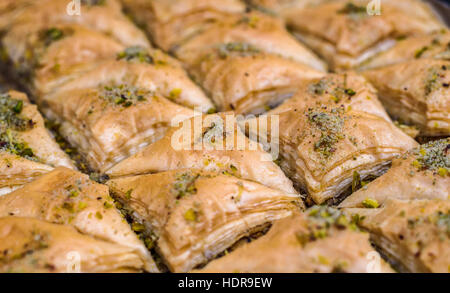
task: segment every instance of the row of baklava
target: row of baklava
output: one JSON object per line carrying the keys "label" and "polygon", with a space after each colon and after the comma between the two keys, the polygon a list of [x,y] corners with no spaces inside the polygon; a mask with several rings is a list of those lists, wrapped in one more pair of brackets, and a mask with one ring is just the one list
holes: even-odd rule
{"label": "row of baklava", "polygon": [[[326,74],[324,63],[287,33],[281,20],[257,11],[248,11],[240,1],[122,1],[138,23],[143,24],[155,43],[178,58],[181,63],[150,47],[140,33],[124,18],[116,1],[83,1],[82,19],[67,16],[60,1],[35,2],[23,0],[0,7],[3,16],[10,19],[4,24],[3,51],[13,75],[23,81],[46,116],[62,125],[61,132],[85,157],[94,171],[107,173],[112,179],[106,182],[117,202],[112,203],[106,187],[90,181],[83,175],[67,169],[28,171],[31,164],[65,165],[44,160],[35,152],[52,141],[26,140],[26,135],[38,127],[16,129],[8,123],[15,136],[26,141],[25,153],[11,152],[10,143],[1,152],[27,163],[12,176],[6,163],[5,178],[20,177],[23,169],[32,174],[50,173],[5,196],[5,229],[15,243],[11,227],[21,226],[19,217],[32,217],[59,224],[53,228],[34,223],[23,230],[34,235],[36,226],[51,236],[74,226],[77,232],[121,245],[121,257],[135,258],[133,264],[120,263],[117,258],[97,270],[92,263],[108,254],[105,249],[88,256],[82,250],[83,271],[157,270],[149,255],[126,225],[119,226],[115,206],[120,207],[147,248],[154,248],[171,271],[188,271],[230,249],[234,251],[208,265],[205,271],[282,272],[368,272],[374,251],[369,244],[368,234],[360,231],[357,226],[372,231],[372,240],[406,271],[446,271],[448,267],[448,203],[449,169],[448,138],[421,147],[394,125],[379,101],[376,89],[357,73]],[[193,106],[207,113],[215,107],[219,111],[232,110],[239,114],[269,112],[269,117],[279,116],[281,167],[299,189],[306,192],[308,202],[337,202],[351,186],[353,190],[365,186],[341,204],[345,213],[332,208],[314,207],[302,215],[303,202],[291,183],[262,147],[247,139],[233,121],[226,120],[224,114],[190,118],[193,124],[204,122],[200,133],[179,126],[169,127],[175,116],[180,120],[195,116]],[[60,241],[27,250],[35,242],[26,242],[22,251],[2,259],[8,270],[63,271],[63,253],[53,253]],[[448,100],[448,89],[437,85],[448,80],[445,69],[428,93],[422,93],[423,85],[412,81],[418,75],[402,72],[425,101],[430,94],[439,104]],[[27,120],[25,112],[15,110],[19,103],[14,92],[5,97],[5,110],[12,121]],[[238,241],[266,228],[280,218],[267,235],[249,244],[242,245]],[[16,199],[27,195],[27,189],[38,190],[35,206]],[[393,158],[397,158],[389,172],[369,185],[364,179],[384,173]],[[211,97],[215,105],[187,77],[182,65]],[[174,147],[174,138],[181,132],[192,138]],[[83,184],[103,189],[104,195],[96,198]],[[118,239],[107,233],[109,226],[129,236]],[[427,48],[415,61],[429,63],[431,58]],[[404,210],[396,221],[385,216],[400,207]],[[352,7],[341,1],[339,9],[351,9],[343,16],[354,19]],[[413,63],[391,57],[385,58],[390,62]],[[399,55],[400,41],[389,54]],[[381,259],[379,271],[390,271]],[[410,228],[411,218],[419,224],[416,230]],[[388,198],[407,200],[423,199],[409,203]],[[22,182],[3,184],[6,189]],[[438,32],[437,37],[446,38],[446,33]],[[5,251],[14,245],[6,241]],[[240,149],[239,141],[244,142],[246,148]],[[429,113],[427,106],[420,114]],[[260,122],[255,118],[245,122]],[[381,54],[378,60],[385,65]],[[441,109],[444,117],[449,112]]]}
{"label": "row of baklava", "polygon": [[[357,217],[359,225],[372,232],[372,239],[401,271],[448,271],[449,258],[448,205],[450,180],[449,141],[444,139],[420,146],[396,128],[382,106],[396,119],[414,126],[412,136],[448,136],[450,132],[450,111],[448,63],[449,34],[427,5],[419,1],[382,2],[383,15],[374,17],[365,14],[367,1],[271,1],[259,4],[259,11],[248,10],[239,1],[156,1],[123,0],[126,10],[144,27],[155,44],[179,58],[187,70],[212,98],[220,111],[232,110],[245,114],[267,112],[268,117],[277,117],[279,124],[280,165],[299,190],[306,191],[310,203],[337,203],[351,191],[364,187],[339,205],[348,213]],[[311,256],[285,237],[297,238],[303,227],[291,224],[300,220],[295,217],[275,224],[268,235],[210,264],[206,271],[242,271],[246,272],[271,271],[331,271],[340,261],[351,263],[345,271],[359,271],[354,266],[355,260],[339,259],[342,249],[338,253],[326,245],[329,255],[321,259],[317,254]],[[262,13],[270,10],[281,17],[300,39],[326,60],[331,69],[340,73],[334,74],[319,73],[325,69],[318,59],[305,52],[305,47],[294,49],[288,41],[289,37],[276,22],[281,20]],[[322,237],[314,235],[317,231],[326,235],[341,215],[325,210],[319,217],[322,225],[307,217],[311,225],[308,244]],[[151,152],[143,152],[117,165],[112,171],[127,166],[130,170]],[[313,67],[316,72],[295,67],[291,70],[301,77],[288,79],[285,63]],[[365,179],[383,174],[394,158],[394,163],[389,172],[371,184]],[[401,208],[400,219],[390,219],[391,212]],[[270,134],[271,126],[262,123],[258,130]],[[327,244],[313,243],[309,248],[316,253],[317,246]],[[415,230],[410,227],[411,220],[420,223]],[[306,215],[317,215],[315,209]],[[296,253],[306,253],[298,259]],[[374,210],[356,208],[380,208]]]}
{"label": "row of baklava", "polygon": [[[73,170],[75,166],[58,147],[45,128],[42,117],[24,95],[14,92],[2,94],[2,188],[1,207],[2,224],[1,271],[62,272],[76,266],[72,257],[78,253],[82,272],[159,271],[147,249],[156,249],[162,258],[162,265],[173,271],[187,271],[221,253],[240,239],[267,228],[268,223],[287,216],[304,205],[289,180],[261,147],[255,143],[251,149],[230,148],[227,152],[197,149],[198,138],[216,137],[220,115],[206,116],[202,131],[181,150],[172,149],[172,138],[178,129],[171,123],[214,110],[213,104],[189,78],[179,63],[162,52],[151,48],[142,33],[125,18],[117,1],[82,1],[81,16],[67,16],[64,0],[29,1],[11,1],[2,7],[2,44],[3,68],[31,94],[32,98],[47,118],[60,124],[60,132],[85,158],[91,170],[109,175],[112,179],[107,182],[117,202],[113,202],[108,187],[89,180],[87,176]],[[252,144],[234,123],[230,122],[232,129],[226,128],[228,135],[248,145]],[[129,165],[125,159],[139,150],[151,154]],[[119,160],[125,164],[114,169]],[[130,228],[125,220],[132,221]],[[116,207],[121,209],[122,217]]]}

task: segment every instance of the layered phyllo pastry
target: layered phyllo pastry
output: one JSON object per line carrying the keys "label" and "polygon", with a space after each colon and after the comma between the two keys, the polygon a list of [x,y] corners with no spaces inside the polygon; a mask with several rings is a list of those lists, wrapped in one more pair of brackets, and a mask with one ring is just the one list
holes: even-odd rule
{"label": "layered phyllo pastry", "polygon": [[393,118],[399,121],[403,124],[409,125],[417,128],[422,136],[448,136],[450,133],[450,61],[446,60],[440,60],[436,58],[419,58],[411,61],[380,67],[362,72],[362,74],[378,89],[380,99]]}
{"label": "layered phyllo pastry", "polygon": [[364,0],[358,1],[334,0],[336,1],[321,1],[317,3],[304,3],[309,1],[294,1],[288,8],[281,11],[282,16],[298,38],[312,48],[327,61],[331,69],[339,71],[355,67],[382,51],[392,46],[397,38],[422,34],[440,30],[445,27],[428,5],[416,0],[388,1],[382,1],[380,7],[367,6],[371,1]]}
{"label": "layered phyllo pastry", "polygon": [[32,180],[36,177],[50,171],[57,166],[64,166],[70,168],[75,168],[72,162],[69,158],[60,148],[44,125],[44,120],[38,111],[36,106],[29,103],[26,95],[13,91],[0,94],[0,194],[6,193]]}
{"label": "layered phyllo pastry", "polygon": [[[148,47],[149,43],[144,33],[135,26],[123,13],[120,1],[116,0],[81,0],[79,10],[74,4],[69,6],[69,2],[57,0],[43,0],[39,1],[29,0],[4,0],[10,5],[10,9],[6,9],[2,14],[4,21],[0,22],[0,30],[7,31],[11,28],[15,30],[22,30],[26,27],[32,31],[50,27],[60,24],[76,24],[81,25],[91,30],[98,31],[110,36],[119,42],[127,46],[139,45]],[[13,5],[9,2],[18,2]],[[6,2],[5,6],[9,6]]]}
{"label": "layered phyllo pastry", "polygon": [[139,256],[147,271],[154,272],[158,270],[143,241],[139,240],[119,211],[115,207],[114,201],[109,195],[108,187],[90,180],[88,176],[66,168],[61,167],[47,174],[41,176],[32,182],[13,192],[0,197],[0,217],[14,216],[18,217],[33,218],[57,224],[73,226],[81,233],[116,244],[131,248]]}
{"label": "layered phyllo pastry", "polygon": [[226,255],[213,261],[203,268],[194,272],[209,273],[331,273],[361,273],[392,272],[391,268],[381,259],[379,255],[371,246],[369,240],[369,234],[360,231],[352,220],[336,209],[323,206],[314,206],[302,214],[297,213],[290,217],[275,222],[267,234],[252,242],[244,244]]}
{"label": "layered phyllo pastry", "polygon": [[[258,114],[276,106],[295,92],[296,84],[302,80],[321,76],[326,69],[325,64],[308,49],[298,42],[289,34],[281,20],[257,11],[237,11],[229,14],[229,8],[222,10],[227,1],[212,7],[213,1],[196,1],[194,5],[191,0],[177,6],[180,1],[165,2],[167,14],[172,13],[180,27],[174,28],[170,34],[174,40],[168,46],[160,45],[163,49],[168,50],[180,60],[197,83],[201,85],[212,98],[219,111],[233,111],[244,114]],[[130,9],[133,15],[140,16],[152,23],[155,19],[157,13],[155,7],[160,6],[160,1],[149,1],[147,5],[139,4],[129,1]],[[211,9],[223,15],[212,22],[208,17],[203,18]],[[202,16],[198,19],[194,29],[191,22],[197,13]],[[148,29],[151,35],[158,38],[152,29]]]}
{"label": "layered phyllo pastry", "polygon": [[221,21],[223,18],[245,12],[246,8],[244,3],[239,0],[138,0],[122,0],[126,9],[136,22],[145,28],[157,46],[166,51],[169,51],[194,36],[206,30],[209,26]]}
{"label": "layered phyllo pastry", "polygon": [[49,95],[65,95],[66,92],[76,89],[82,89],[96,87],[100,85],[119,84],[132,84],[148,90],[156,94],[161,95],[175,103],[204,112],[215,112],[215,107],[211,101],[194,82],[190,79],[177,60],[170,57],[159,50],[151,49],[147,49],[137,46],[132,46],[117,52],[110,58],[93,60],[86,60],[54,75],[47,76],[44,72],[38,71],[36,78],[36,84],[41,93],[45,93],[43,100],[47,99]]}
{"label": "layered phyllo pastry", "polygon": [[450,202],[446,200],[419,200],[405,201],[393,199],[389,199],[379,208],[352,208],[345,210],[358,220],[359,226],[369,231],[373,242],[390,261],[395,268],[401,272],[430,273],[448,273],[450,262],[450,235],[449,231],[450,215]]}
{"label": "layered phyllo pastry", "polygon": [[[315,203],[334,202],[344,197],[352,184],[353,175],[356,171],[363,179],[370,176],[379,176],[385,172],[392,159],[416,146],[416,142],[393,124],[379,102],[374,89],[363,77],[349,73],[340,75],[332,74],[322,78],[303,83],[296,95],[277,108],[267,113],[269,120],[278,117],[279,123],[279,140],[281,167],[299,189],[307,192],[309,196]],[[259,133],[271,133],[270,129],[263,130]],[[260,128],[268,127],[266,123]]]}
{"label": "layered phyllo pastry", "polygon": [[[76,88],[77,79],[72,89],[60,90],[44,97],[42,101],[44,113],[51,119],[61,124],[60,133],[74,146],[78,149],[93,170],[103,172],[122,160],[148,145],[163,137],[164,133],[170,127],[174,117],[192,117],[195,111],[179,105],[143,86],[130,83],[109,83],[99,84],[93,87]],[[97,74],[89,76],[102,76]],[[147,77],[150,82],[154,81]]]}
{"label": "layered phyllo pastry", "polygon": [[285,175],[275,162],[273,156],[265,151],[260,144],[247,138],[241,130],[234,115],[229,113],[201,116],[196,116],[169,129],[162,139],[144,148],[135,154],[117,164],[106,172],[111,178],[162,172],[166,171],[193,168],[228,174],[247,180],[257,182],[268,187],[288,193],[295,193],[292,183]]}
{"label": "layered phyllo pastry", "polygon": [[122,245],[103,239],[90,236],[82,233],[72,226],[54,224],[33,218],[15,217],[1,217],[0,222],[0,235],[2,240],[0,244],[0,272],[5,273],[123,273],[135,273],[144,271],[145,264],[140,255],[131,247]]}
{"label": "layered phyllo pastry", "polygon": [[359,69],[364,70],[391,65],[393,64],[411,61],[418,59],[425,59],[450,60],[450,32],[446,29],[434,33],[407,38],[400,38],[395,45],[388,50],[377,55],[365,62]]}
{"label": "layered phyllo pastry", "polygon": [[176,272],[185,272],[214,258],[242,238],[261,231],[273,221],[291,215],[293,211],[303,208],[303,204],[298,194],[291,194],[267,187],[255,182],[236,177],[230,174],[211,172],[195,169],[175,170],[155,174],[132,176],[114,179],[107,182],[116,198],[134,221],[133,225],[138,225],[155,243],[157,250],[170,270]]}
{"label": "layered phyllo pastry", "polygon": [[360,180],[357,174],[355,185],[363,188],[354,193],[341,203],[339,207],[377,207],[389,199],[413,200],[418,199],[433,199],[450,200],[450,138],[432,141],[414,149],[394,160],[391,167],[387,173],[370,183]]}

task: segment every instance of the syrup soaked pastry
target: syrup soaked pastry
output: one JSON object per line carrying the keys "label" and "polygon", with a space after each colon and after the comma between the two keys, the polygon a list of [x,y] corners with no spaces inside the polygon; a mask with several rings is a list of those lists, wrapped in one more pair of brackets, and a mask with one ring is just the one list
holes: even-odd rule
{"label": "syrup soaked pastry", "polygon": [[[70,68],[77,64],[98,61],[107,58],[116,58],[117,54],[125,49],[125,46],[107,35],[86,28],[78,25],[57,25],[47,28],[36,28],[33,22],[25,25],[14,27],[4,36],[2,41],[4,54],[6,54],[18,75],[28,79],[22,82],[30,91],[34,90],[33,85],[39,90],[43,87],[42,83],[67,75]],[[33,78],[34,84],[28,80]],[[34,95],[43,94],[39,92]]]}
{"label": "syrup soaked pastry", "polygon": [[141,258],[147,271],[153,272],[157,271],[155,264],[143,242],[139,240],[123,217],[115,207],[113,199],[109,196],[108,187],[89,180],[88,176],[66,168],[61,167],[10,193],[0,197],[0,217],[12,216],[34,218],[54,223],[73,226],[82,233],[100,239],[132,248]]}
{"label": "syrup soaked pastry", "polygon": [[257,182],[271,188],[280,190],[286,193],[296,193],[291,181],[286,177],[282,171],[272,160],[272,156],[268,153],[257,143],[248,139],[241,131],[233,115],[229,113],[218,115],[210,115],[203,117],[196,116],[175,127],[169,129],[162,139],[148,146],[132,156],[119,163],[106,172],[112,178],[119,177],[191,168],[203,169],[209,171],[222,172],[236,176],[246,180]]}
{"label": "syrup soaked pastry", "polygon": [[450,133],[450,62],[444,60],[421,59],[373,69],[362,73],[378,90],[380,99],[387,110],[391,115],[403,123],[413,125],[417,127],[423,136],[448,136]]}
{"label": "syrup soaked pastry", "polygon": [[26,96],[18,92],[11,91],[6,93],[0,94],[0,172],[0,194],[6,193],[32,180],[39,175],[49,172],[56,166],[75,167],[69,158],[59,147],[45,127],[43,118],[39,113],[35,105],[30,104]]}
{"label": "syrup soaked pastry", "polygon": [[321,60],[289,34],[285,28],[283,22],[278,19],[256,11],[252,11],[244,14],[237,14],[224,19],[220,22],[210,26],[208,29],[196,35],[173,50],[174,54],[185,64],[196,64],[207,55],[213,53],[218,48],[222,47],[220,51],[221,55],[227,55],[227,51],[234,49],[229,46],[223,44],[233,44],[235,51],[245,51],[245,48],[238,45],[249,46],[266,53],[280,56],[295,61],[299,62],[321,71],[326,71],[326,65]]}
{"label": "syrup soaked pastry", "polygon": [[393,161],[392,166],[387,173],[368,184],[363,188],[354,193],[341,203],[339,207],[363,207],[373,205],[377,206],[382,204],[387,200],[392,198],[403,200],[426,199],[433,199],[450,200],[450,138],[432,141],[412,150]]}
{"label": "syrup soaked pastry", "polygon": [[59,95],[65,95],[66,92],[76,89],[83,89],[96,87],[100,85],[108,85],[112,83],[119,84],[130,84],[147,89],[176,103],[204,112],[214,110],[214,106],[211,101],[202,91],[188,76],[178,61],[170,57],[159,50],[147,49],[137,46],[129,47],[115,54],[114,58],[92,62],[85,62],[76,66],[73,66],[53,79],[46,79],[46,76],[38,76],[38,86],[41,92],[46,92],[52,94],[55,92]]}
{"label": "syrup soaked pastry", "polygon": [[345,191],[352,185],[353,172],[358,172],[363,179],[369,176],[378,176],[382,174],[395,156],[399,155],[416,146],[416,142],[404,133],[393,124],[377,99],[376,92],[368,82],[360,76],[351,73],[338,75],[329,75],[321,79],[314,80],[303,84],[295,96],[267,114],[269,118],[275,115],[279,117],[279,136],[281,167],[299,189],[305,190],[313,201],[319,204],[329,200],[334,201],[339,199],[340,195],[345,196]]}
{"label": "syrup soaked pastry", "polygon": [[144,263],[142,259],[133,248],[109,242],[103,239],[95,238],[81,233],[71,226],[53,224],[32,218],[14,217],[1,217],[0,222],[0,249],[2,253],[0,259],[0,272],[5,273],[73,273],[77,272],[88,273],[121,273],[126,272],[135,273],[144,271]]}
{"label": "syrup soaked pastry", "polygon": [[417,59],[427,59],[450,60],[450,32],[447,30],[441,30],[441,31],[431,34],[402,39],[397,42],[396,45],[388,50],[377,55],[366,62],[360,67],[361,70],[365,70],[414,60]]}
{"label": "syrup soaked pastry", "polygon": [[169,51],[194,36],[205,30],[210,26],[229,16],[245,12],[246,8],[244,3],[238,0],[122,0],[125,7],[134,18],[138,24],[142,24],[149,33],[158,47],[166,51]]}
{"label": "syrup soaked pastry", "polygon": [[[45,97],[43,102],[45,106],[43,110],[49,119],[54,120],[61,124],[60,133],[82,154],[93,170],[103,172],[147,145],[152,143],[162,137],[171,124],[174,117],[180,116],[185,117],[190,117],[194,115],[194,111],[176,104],[144,87],[126,83],[117,83],[113,82],[90,88],[75,88],[71,90],[58,91]],[[73,82],[78,84],[80,78]]]}
{"label": "syrup soaked pastry", "polygon": [[449,232],[450,214],[450,200],[421,200],[405,201],[393,199],[388,199],[382,208],[356,208],[346,209],[346,212],[353,214],[355,218],[359,219],[359,225],[371,233],[371,240],[391,261],[396,268],[402,272],[427,273],[448,273],[450,264],[450,236]]}
{"label": "syrup soaked pastry", "polygon": [[242,44],[228,43],[217,48],[215,53],[208,56],[203,61],[190,71],[195,79],[210,95],[220,111],[234,111],[240,114],[258,114],[271,109],[292,96],[296,91],[299,83],[308,79],[323,77],[323,73],[307,66],[281,57],[261,52],[256,48],[248,44]]}
{"label": "syrup soaked pastry", "polygon": [[78,24],[92,30],[98,31],[113,38],[126,46],[134,46],[138,45],[147,47],[151,46],[143,33],[122,13],[122,8],[119,0],[103,0],[97,1],[81,0],[80,15],[68,15],[68,6],[69,2],[57,0],[42,0],[38,1],[18,0],[15,8],[10,13],[6,13],[6,20],[0,22],[0,30],[16,29],[23,30],[20,26],[25,26],[33,30],[48,29],[56,25],[69,24]]}
{"label": "syrup soaked pastry", "polygon": [[331,69],[338,71],[356,67],[371,57],[395,44],[395,38],[400,37],[418,35],[435,31],[445,28],[428,6],[418,0],[385,1],[381,2],[382,14],[370,16],[367,12],[367,4],[371,1],[365,0],[363,1],[326,1],[317,5],[312,5],[298,9],[290,9],[283,15],[287,23],[298,37],[320,55],[326,59]]}
{"label": "syrup soaked pastry", "polygon": [[[358,230],[355,224],[339,211],[330,207],[320,206],[314,206],[303,214],[297,213],[290,217],[277,221],[266,235],[240,247],[228,254],[211,262],[204,268],[195,272],[206,273],[320,273],[345,272],[349,273],[386,272],[392,272],[392,270],[373,249],[369,242],[369,235]],[[380,259],[381,264],[379,268],[372,267],[369,262],[374,258]]]}
{"label": "syrup soaked pastry", "polygon": [[262,230],[272,221],[289,216],[293,211],[303,207],[300,196],[296,194],[290,194],[230,175],[193,169],[174,170],[156,174],[134,176],[114,179],[107,182],[112,191],[137,223],[133,225],[140,225],[156,242],[157,248],[170,270],[176,272],[185,272],[213,258],[242,238]]}

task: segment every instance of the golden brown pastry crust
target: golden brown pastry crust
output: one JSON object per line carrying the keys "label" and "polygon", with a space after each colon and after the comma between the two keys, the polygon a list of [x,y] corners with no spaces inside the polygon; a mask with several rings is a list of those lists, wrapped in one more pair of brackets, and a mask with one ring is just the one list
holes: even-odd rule
{"label": "golden brown pastry crust", "polygon": [[309,196],[318,204],[337,197],[351,185],[353,174],[356,171],[364,178],[371,174],[379,176],[394,157],[416,146],[416,142],[397,128],[390,120],[376,96],[376,92],[370,84],[361,76],[350,74],[333,75],[303,83],[295,96],[277,108],[267,113],[269,117],[275,115],[279,117],[280,148],[281,166],[297,187],[308,192]]}
{"label": "golden brown pastry crust", "polygon": [[[80,152],[87,160],[92,169],[103,172],[122,160],[135,153],[140,149],[162,137],[172,122],[173,117],[179,116],[190,117],[194,115],[194,111],[176,104],[150,91],[145,87],[136,86],[118,83],[112,83],[90,88],[83,88],[57,92],[45,97],[43,102],[46,106],[43,110],[50,119],[55,120],[61,124],[60,132],[70,143],[78,148]],[[129,99],[124,101],[123,97],[128,95]]]}
{"label": "golden brown pastry crust", "polygon": [[245,180],[229,175],[192,169],[176,170],[155,174],[126,177],[110,180],[107,184],[127,209],[132,210],[132,216],[156,235],[158,249],[169,268],[175,272],[185,272],[209,260],[229,247],[243,237],[263,229],[264,225],[273,221],[290,215],[298,206],[303,207],[300,197],[296,194],[288,194],[264,186],[257,183]]}
{"label": "golden brown pastry crust", "polygon": [[[204,268],[193,272],[206,273],[328,273],[334,272],[365,273],[372,268],[370,264],[371,257],[380,259],[380,272],[393,272],[390,268],[370,246],[368,234],[357,231],[353,227],[338,211],[329,209],[335,214],[328,213],[328,224],[318,215],[311,216],[315,210],[320,210],[317,206],[301,214],[297,213],[290,217],[275,222],[267,234],[249,244],[245,244],[228,254],[211,262]],[[323,206],[322,210],[327,209]],[[318,232],[322,233],[320,237]]]}
{"label": "golden brown pastry crust", "polygon": [[401,63],[366,71],[362,73],[378,90],[380,99],[387,110],[391,115],[405,123],[414,125],[420,129],[422,135],[429,136],[445,136],[450,134],[450,62],[445,60],[425,59],[419,59],[417,60]]}
{"label": "golden brown pastry crust", "polygon": [[[292,183],[272,160],[272,156],[268,153],[258,144],[248,139],[241,131],[232,113],[227,119],[226,113],[192,118],[188,124],[178,124],[167,131],[164,137],[114,166],[106,172],[111,178],[154,173],[189,168],[194,168],[212,171],[229,173],[246,180],[255,181],[271,188],[280,190],[289,193],[295,193]],[[219,133],[225,129],[225,133],[221,138]],[[195,130],[196,125],[200,127],[201,131]],[[211,135],[215,135],[211,138],[207,138]],[[215,142],[211,144],[213,138]]]}
{"label": "golden brown pastry crust", "polygon": [[363,207],[366,199],[375,200],[377,204],[381,205],[388,199],[410,200],[421,199],[433,199],[450,200],[450,171],[449,158],[450,138],[437,141],[430,142],[410,151],[393,161],[392,166],[384,175],[378,178],[353,194],[343,201],[339,206],[343,208],[353,207],[356,208]]}
{"label": "golden brown pastry crust", "polygon": [[313,6],[303,7],[299,10],[294,9],[289,14],[284,16],[288,25],[293,29],[298,37],[310,46],[320,55],[326,59],[332,69],[338,71],[353,68],[381,51],[385,50],[395,43],[393,38],[400,36],[407,36],[428,33],[445,27],[424,3],[413,0],[382,2],[382,13],[379,17],[367,15],[366,6],[369,1],[332,1]]}
{"label": "golden brown pastry crust", "polygon": [[390,199],[385,202],[383,207],[378,209],[365,209],[351,208],[346,210],[346,212],[357,216],[360,220],[359,225],[371,232],[371,239],[383,252],[386,256],[390,257],[395,266],[402,272],[428,273],[432,272],[439,273],[448,273],[450,262],[450,240],[448,231],[448,227],[450,204],[449,200],[425,200],[405,201]]}
{"label": "golden brown pastry crust", "polygon": [[51,172],[40,177],[19,189],[0,198],[0,217],[11,216],[33,218],[61,225],[69,225],[74,227],[83,234],[131,248],[139,255],[146,270],[150,272],[157,272],[158,270],[152,258],[143,243],[135,235],[128,224],[115,207],[114,200],[109,196],[108,187],[89,180],[88,176],[69,169],[60,167]]}
{"label": "golden brown pastry crust", "polygon": [[87,5],[82,2],[81,9],[81,15],[73,16],[68,15],[67,10],[68,3],[58,0],[24,1],[18,0],[26,5],[20,5],[8,19],[8,28],[14,28],[23,25],[33,24],[35,29],[49,28],[55,25],[62,24],[77,24],[93,30],[98,31],[110,36],[123,44],[127,46],[134,46],[138,45],[146,47],[149,47],[149,43],[142,32],[122,13],[122,8],[118,0],[107,0],[100,4]]}
{"label": "golden brown pastry crust", "polygon": [[[63,166],[71,168],[75,168],[73,163],[65,153],[60,148],[44,125],[44,121],[36,106],[29,103],[28,98],[23,94],[15,91],[11,91],[2,95],[4,98],[3,102],[11,101],[11,103],[22,103],[18,109],[17,117],[25,122],[29,127],[22,129],[15,129],[13,125],[8,125],[8,121],[2,121],[1,125],[2,141],[2,146],[0,152],[0,193],[5,193],[23,184],[33,180],[35,177],[50,171],[57,166]],[[11,145],[16,145],[12,149]],[[5,108],[1,111],[7,111]],[[7,106],[2,105],[2,108]]]}
{"label": "golden brown pastry crust", "polygon": [[[31,273],[54,273],[77,272],[76,269],[79,265],[80,272],[89,273],[130,272],[142,272],[144,265],[139,255],[131,248],[82,234],[70,226],[53,224],[32,218],[12,217],[1,217],[0,222],[0,250],[3,254],[0,258],[0,272]],[[75,261],[79,255],[80,264]]]}
{"label": "golden brown pastry crust", "polygon": [[[179,45],[173,52],[183,63],[191,66],[199,63],[200,60],[209,54],[214,54],[217,49],[225,44],[247,44],[262,52],[278,56],[302,63],[320,71],[326,71],[326,65],[308,49],[298,42],[285,30],[283,22],[277,19],[256,11],[252,11],[244,14],[237,14],[226,18],[219,23],[213,24],[206,30],[196,35]],[[224,53],[223,50],[219,53]]]}
{"label": "golden brown pastry crust", "polygon": [[444,29],[438,32],[399,40],[397,42],[393,47],[386,51],[379,54],[368,60],[358,69],[361,70],[366,70],[395,64],[424,58],[429,59],[446,60],[450,60],[450,49],[448,45],[450,42],[450,32]]}
{"label": "golden brown pastry crust", "polygon": [[161,48],[166,51],[170,50],[191,37],[208,28],[210,24],[217,22],[226,17],[238,13],[243,13],[245,10],[245,4],[238,0],[158,0],[154,1],[140,0],[122,0],[124,6],[133,16],[137,22],[142,24],[150,34],[154,42]]}

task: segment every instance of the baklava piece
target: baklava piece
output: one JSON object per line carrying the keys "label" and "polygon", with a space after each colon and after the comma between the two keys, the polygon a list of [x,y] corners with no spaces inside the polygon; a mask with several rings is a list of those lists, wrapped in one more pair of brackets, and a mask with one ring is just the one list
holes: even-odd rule
{"label": "baklava piece", "polygon": [[[352,184],[353,174],[357,171],[362,179],[371,176],[379,176],[384,173],[393,158],[417,146],[415,141],[395,126],[390,120],[377,98],[375,89],[362,77],[349,73],[338,75],[334,74],[302,84],[296,95],[277,108],[267,113],[268,120],[275,116],[279,118],[279,138],[281,167],[299,189],[306,191],[311,199],[316,203],[320,204],[327,201],[332,202],[340,201]],[[261,132],[270,134],[270,129]]]}
{"label": "baklava piece", "polygon": [[386,201],[381,208],[354,208],[346,209],[358,222],[361,227],[368,230],[371,234],[371,240],[400,272],[429,273],[449,273],[450,259],[450,200],[420,200],[406,201],[391,199]]}
{"label": "baklava piece", "polygon": [[240,129],[234,115],[218,114],[201,117],[197,116],[185,121],[179,125],[168,130],[162,139],[148,146],[132,156],[122,161],[106,172],[112,178],[161,172],[173,170],[193,168],[229,174],[251,181],[257,182],[271,188],[280,190],[287,193],[295,193],[292,183],[284,174],[280,168],[273,160],[272,156],[268,153],[257,143],[248,139]]}
{"label": "baklava piece", "polygon": [[283,15],[289,27],[293,30],[295,35],[328,61],[330,68],[336,71],[340,71],[356,67],[365,61],[395,44],[395,38],[418,35],[440,30],[445,27],[427,5],[419,1],[413,0],[391,1],[383,1],[381,5],[382,15],[369,15],[366,8],[370,1],[326,1],[317,5],[303,6],[298,9],[291,9]]}
{"label": "baklava piece", "polygon": [[151,0],[122,0],[124,6],[133,17],[137,23],[142,25],[147,31],[157,46],[166,51],[170,51],[187,40],[205,30],[210,26],[219,22],[226,17],[245,12],[246,8],[244,3],[238,0]]}
{"label": "baklava piece", "polygon": [[381,101],[391,116],[405,124],[413,125],[419,129],[422,136],[450,136],[450,62],[445,60],[427,59],[420,59],[378,68],[362,72],[363,75],[375,86],[379,92],[379,96]]}
{"label": "baklava piece", "polygon": [[36,179],[11,193],[0,197],[0,217],[6,217],[11,216],[33,218],[57,224],[73,226],[81,233],[123,246],[132,248],[141,259],[147,271],[152,272],[158,271],[154,262],[143,242],[138,239],[126,221],[115,207],[114,201],[109,195],[108,187],[90,180],[88,176],[66,168],[61,167]]}
{"label": "baklava piece", "polygon": [[370,183],[358,180],[355,184],[364,185],[361,189],[354,193],[341,203],[340,207],[344,208],[353,207],[368,207],[373,206],[377,207],[389,199],[411,200],[418,199],[433,199],[450,200],[450,138],[428,142],[401,156],[393,161],[392,166],[387,173]]}
{"label": "baklava piece", "polygon": [[[103,172],[147,145],[152,143],[162,137],[171,124],[175,116],[190,117],[194,115],[194,111],[188,108],[180,106],[161,96],[157,95],[146,87],[138,86],[127,83],[106,83],[90,88],[76,88],[69,90],[60,90],[44,97],[42,101],[44,112],[49,119],[54,120],[61,124],[60,132],[70,143],[78,149],[93,170]],[[79,83],[81,79],[77,79],[73,83]],[[154,81],[149,77],[150,82]]]}
{"label": "baklava piece", "polygon": [[0,253],[0,272],[7,273],[74,273],[78,272],[85,273],[138,273],[144,270],[143,260],[133,248],[109,242],[103,239],[95,238],[81,233],[71,226],[59,225],[31,218],[13,217],[1,217],[0,222]]}
{"label": "baklava piece", "polygon": [[314,206],[302,214],[298,213],[288,218],[275,222],[267,234],[249,244],[245,244],[223,257],[213,261],[204,268],[194,272],[209,273],[323,273],[335,273],[339,272],[356,273],[392,272],[391,268],[382,260],[377,252],[370,246],[368,233],[361,232],[354,223],[338,210],[323,206]]}
{"label": "baklava piece", "polygon": [[158,250],[170,270],[176,272],[186,272],[198,265],[202,264],[218,255],[242,238],[262,230],[273,221],[291,215],[293,211],[304,207],[299,194],[290,194],[230,175],[193,169],[185,170],[176,170],[155,174],[134,176],[114,179],[107,182],[113,193],[135,221],[133,225],[137,225],[154,239]]}
{"label": "baklava piece", "polygon": [[6,93],[0,94],[0,188],[0,194],[6,193],[28,182],[32,181],[35,177],[48,172],[57,166],[62,166],[73,168],[75,167],[69,158],[60,148],[44,125],[44,120],[38,111],[36,106],[29,103],[26,95],[18,92],[11,91]]}

